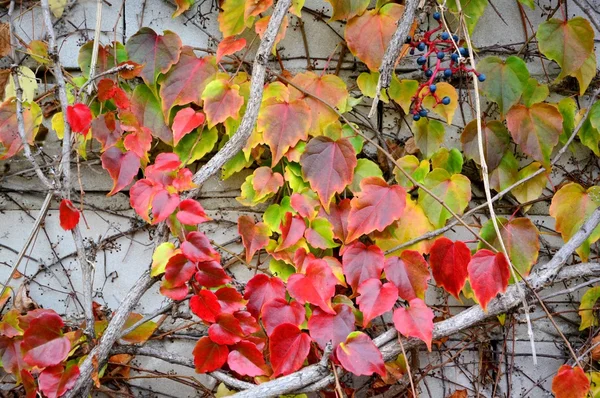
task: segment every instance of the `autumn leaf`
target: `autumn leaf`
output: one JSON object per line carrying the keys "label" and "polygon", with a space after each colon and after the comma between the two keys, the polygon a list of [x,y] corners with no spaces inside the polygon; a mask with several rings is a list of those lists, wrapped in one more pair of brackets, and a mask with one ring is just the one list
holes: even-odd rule
{"label": "autumn leaf", "polygon": [[367,177],[361,183],[361,191],[351,201],[351,209],[349,214],[348,227],[348,236],[345,242],[351,242],[364,234],[370,233],[376,230],[381,231],[398,219],[402,216],[406,203],[406,193],[403,188],[397,185],[389,186],[383,179],[376,177]]}
{"label": "autumn leaf", "polygon": [[238,232],[242,238],[242,242],[246,250],[246,262],[250,263],[256,252],[267,246],[271,233],[268,227],[262,222],[255,223],[251,216],[243,215],[238,218]]}
{"label": "autumn leaf", "polygon": [[273,373],[272,377],[276,377],[280,375],[287,375],[301,368],[309,352],[311,339],[308,334],[304,333],[294,324],[284,323],[277,326],[273,331],[270,337],[269,342],[270,361],[273,368]]}
{"label": "autumn leaf", "polygon": [[200,338],[193,350],[194,362],[195,368],[197,373],[206,373],[214,371],[221,368],[224,365],[228,358],[229,350],[227,346],[214,343],[208,336],[205,336]]}
{"label": "autumn leaf", "polygon": [[430,158],[443,144],[445,135],[445,128],[443,124],[435,119],[426,118],[422,118],[419,120],[413,122],[414,134],[415,143],[421,152],[426,158]]}
{"label": "autumn leaf", "polygon": [[73,132],[82,134],[87,136],[92,120],[92,115],[91,111],[87,105],[80,103],[73,105],[69,105],[67,108],[67,120]]}
{"label": "autumn leaf", "polygon": [[38,314],[36,318],[32,319],[24,333],[21,347],[24,361],[29,365],[41,368],[58,365],[67,358],[71,349],[71,344],[68,338],[62,334],[62,328],[64,324],[60,316],[53,311],[48,310]]}
{"label": "autumn leaf", "polygon": [[201,97],[204,102],[204,111],[206,114],[206,119],[208,123],[208,127],[211,128],[217,124],[225,122],[229,118],[238,119],[240,109],[244,103],[244,99],[240,94],[240,89],[239,85],[230,83],[224,80],[214,80],[206,85]]}
{"label": "autumn leaf", "polygon": [[221,61],[223,57],[233,54],[243,49],[246,45],[246,39],[242,38],[238,38],[235,36],[230,36],[225,38],[219,43],[217,47],[216,58],[217,63]]}
{"label": "autumn leaf", "polygon": [[256,274],[246,285],[244,299],[248,300],[247,309],[254,317],[258,318],[262,310],[264,304],[273,300],[280,298],[285,300],[286,296],[286,287],[280,278],[274,277],[269,277],[264,274]]}
{"label": "autumn leaf", "polygon": [[502,116],[506,115],[509,109],[518,102],[529,80],[529,72],[524,61],[518,57],[514,56],[510,56],[505,60],[495,56],[489,56],[477,63],[477,71],[486,75],[486,81],[481,84],[481,90],[486,97],[498,105]]}
{"label": "autumn leaf", "polygon": [[76,363],[70,363],[65,366],[58,365],[45,368],[40,374],[38,378],[38,382],[40,391],[43,392],[45,397],[50,398],[56,398],[62,396],[74,386],[80,374],[79,368]]}
{"label": "autumn leaf", "polygon": [[[461,174],[450,175],[445,169],[435,169],[425,177],[423,185],[427,188],[447,205],[452,210],[458,215],[462,215],[471,198],[471,184],[468,178]],[[420,188],[418,202],[421,207],[434,227],[441,228],[446,222],[452,216],[449,211],[430,195]]]}
{"label": "autumn leaf", "polygon": [[451,124],[456,110],[459,104],[458,93],[452,85],[446,82],[438,82],[436,85],[436,89],[435,93],[439,98],[443,98],[447,97],[450,98],[450,103],[446,105],[442,103],[438,103],[433,95],[430,95],[430,91],[428,87],[422,91],[423,99],[423,106],[433,111],[445,119],[448,124]]}
{"label": "autumn leaf", "polygon": [[246,334],[242,329],[240,322],[233,314],[221,313],[216,316],[215,321],[208,329],[209,338],[215,343],[222,345],[231,345],[239,342]]}
{"label": "autumn leaf", "polygon": [[361,283],[357,290],[359,296],[356,300],[360,310],[363,314],[363,327],[366,327],[371,320],[379,316],[384,314],[392,309],[398,298],[398,288],[393,284],[388,282],[382,285],[381,281],[377,278],[372,278]]}
{"label": "autumn leaf", "polygon": [[552,384],[552,392],[556,398],[586,398],[590,389],[590,382],[583,370],[579,366],[573,367],[569,365],[562,365],[553,379]]}
{"label": "autumn leaf", "polygon": [[300,161],[302,168],[303,177],[310,182],[312,188],[319,194],[319,198],[326,212],[329,212],[329,205],[335,193],[341,193],[352,181],[355,168],[357,164],[356,154],[352,145],[346,137],[335,141],[327,137],[315,137],[309,141],[303,154]]}
{"label": "autumn leaf", "polygon": [[245,18],[246,0],[226,0],[220,5],[221,10],[218,15],[219,28],[223,35],[223,37],[227,37],[236,35],[242,33],[247,27],[251,26],[254,21],[253,17],[249,18]]}
{"label": "autumn leaf", "polygon": [[333,203],[330,205],[329,214],[325,213],[325,216],[333,226],[334,237],[340,240],[340,241],[345,242],[347,237],[348,231],[347,227],[348,221],[348,217],[351,207],[350,202],[351,204],[351,199],[344,199],[337,203]]}
{"label": "autumn leaf", "polygon": [[[510,133],[501,121],[491,121],[487,122],[483,120],[481,124],[484,153],[484,157],[489,170],[494,170],[499,166],[504,154],[508,148],[510,141]],[[478,143],[477,126],[477,120],[473,120],[466,125],[462,133],[460,138],[465,157],[472,159],[478,164],[480,164],[480,159]]]}
{"label": "autumn leaf", "polygon": [[371,245],[367,246],[361,242],[354,242],[344,250],[342,259],[343,271],[347,281],[355,292],[362,283],[369,279],[374,278],[379,279],[384,268],[384,263],[385,259],[383,251],[376,245]]}
{"label": "autumn leaf", "polygon": [[437,239],[431,249],[430,263],[435,280],[437,285],[442,287],[456,298],[459,299],[459,295],[466,282],[468,274],[468,265],[471,260],[471,254],[469,248],[461,241],[452,242],[449,238],[442,237]]}
{"label": "autumn leaf", "polygon": [[343,368],[358,376],[362,375],[369,376],[376,373],[383,377],[387,374],[382,355],[369,336],[361,332],[351,332],[348,336],[345,342],[340,343],[335,350],[336,356]]}
{"label": "autumn leaf", "polygon": [[313,340],[318,344],[321,349],[325,349],[327,344],[331,341],[334,351],[340,343],[345,342],[348,335],[355,330],[355,317],[351,307],[345,304],[336,304],[332,307],[336,314],[327,313],[319,308],[314,309],[308,323],[308,329]]}
{"label": "autumn leaf", "polygon": [[173,133],[173,142],[176,146],[182,138],[204,123],[205,121],[205,117],[203,113],[194,111],[190,106],[179,111],[175,116],[172,127]]}
{"label": "autumn leaf", "polygon": [[287,323],[300,327],[305,320],[306,312],[305,308],[297,301],[292,301],[288,303],[288,301],[280,298],[277,298],[264,304],[261,317],[268,336],[270,336],[275,328],[280,324]]}
{"label": "autumn leaf", "polygon": [[116,147],[111,147],[104,152],[101,156],[102,166],[109,174],[113,181],[113,186],[111,190],[106,196],[110,196],[122,190],[133,181],[133,179],[137,174],[140,167],[140,157],[133,152],[129,151],[124,153]]}
{"label": "autumn leaf", "polygon": [[432,310],[427,306],[421,298],[416,298],[409,301],[409,306],[396,309],[393,314],[393,321],[395,326],[399,333],[407,337],[414,337],[420,339],[426,343],[429,351],[431,351],[431,346],[433,330],[433,322],[434,314]]}
{"label": "autumn leaf", "polygon": [[262,352],[258,349],[254,343],[247,341],[241,341],[232,346],[228,356],[227,363],[231,370],[243,376],[248,376],[252,377],[266,375],[268,370],[268,367],[265,362]]}
{"label": "autumn leaf", "polygon": [[404,300],[409,301],[415,298],[419,298],[424,299],[428,284],[430,278],[429,267],[422,254],[416,251],[410,250],[404,250],[400,256],[393,256],[386,258],[384,266],[385,275],[386,279],[394,284],[398,289],[398,296]]}
{"label": "autumn leaf", "polygon": [[304,274],[298,273],[291,275],[288,279],[287,287],[288,293],[302,304],[307,302],[317,306],[327,313],[335,313],[331,307],[331,299],[335,293],[335,287],[337,283],[337,279],[328,264],[323,260],[319,259],[315,259],[308,264]]}
{"label": "autumn leaf", "polygon": [[216,318],[221,312],[221,308],[217,296],[210,290],[203,289],[195,295],[191,297],[189,305],[192,312],[201,319],[207,322],[212,323],[216,322]]}
{"label": "autumn leaf", "polygon": [[79,210],[75,207],[71,201],[67,199],[63,199],[60,204],[59,210],[59,214],[60,224],[61,228],[67,231],[71,230],[75,228],[79,222],[80,216]]}
{"label": "autumn leaf", "polygon": [[[0,160],[6,159],[12,157],[22,149],[23,143],[18,132],[16,106],[16,99],[10,99],[0,104]],[[35,103],[31,103],[29,107],[25,106],[23,112],[25,136],[28,143],[32,144],[42,121],[42,113],[40,107]]]}
{"label": "autumn leaf", "polygon": [[487,305],[498,293],[502,293],[506,290],[510,276],[509,264],[504,253],[494,253],[486,249],[480,249],[471,259],[468,266],[469,281],[474,293],[482,308],[486,311]]}
{"label": "autumn leaf", "polygon": [[136,121],[141,125],[148,128],[153,136],[158,138],[167,144],[171,145],[173,141],[173,135],[172,130],[168,127],[162,114],[161,102],[147,85],[139,84],[134,90],[131,99],[131,111],[135,117]]}
{"label": "autumn leaf", "polygon": [[333,12],[330,21],[343,20],[349,20],[356,16],[362,15],[365,11],[369,4],[368,0],[347,1],[339,0],[327,0],[331,5]]}
{"label": "autumn leaf", "polygon": [[193,199],[185,199],[179,203],[179,210],[177,213],[176,217],[179,222],[185,225],[193,225],[193,226],[209,221],[210,219],[206,214],[203,208],[199,202]]}
{"label": "autumn leaf", "polygon": [[579,330],[581,331],[593,326],[597,326],[599,323],[598,319],[596,315],[597,312],[595,308],[597,302],[600,297],[600,286],[596,286],[588,289],[583,295],[580,300],[579,313],[581,320]]}

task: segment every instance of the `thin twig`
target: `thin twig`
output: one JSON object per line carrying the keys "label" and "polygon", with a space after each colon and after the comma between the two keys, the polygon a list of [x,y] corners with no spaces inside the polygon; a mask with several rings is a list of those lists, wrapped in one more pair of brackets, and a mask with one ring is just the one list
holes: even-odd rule
{"label": "thin twig", "polygon": [[[96,63],[97,63],[99,47],[100,42],[99,38],[101,30],[102,12],[103,4],[102,0],[97,0],[96,21],[91,61],[90,63],[89,80],[87,81],[93,81],[93,77],[95,76]],[[93,89],[93,85],[88,86],[88,95],[90,95]]]}

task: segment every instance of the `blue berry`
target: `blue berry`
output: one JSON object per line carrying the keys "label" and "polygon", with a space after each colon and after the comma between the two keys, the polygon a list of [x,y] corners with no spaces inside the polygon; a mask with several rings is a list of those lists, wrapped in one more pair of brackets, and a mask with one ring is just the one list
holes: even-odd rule
{"label": "blue berry", "polygon": [[451,56],[451,60],[454,62],[458,62],[459,56],[459,54],[457,53],[453,53]]}
{"label": "blue berry", "polygon": [[414,55],[415,54],[415,50],[416,49],[412,48],[410,50],[410,55]]}
{"label": "blue berry", "polygon": [[419,121],[421,117],[419,114],[414,114],[413,116],[413,120],[415,121]]}
{"label": "blue berry", "polygon": [[442,99],[441,103],[444,105],[449,105],[451,101],[451,99],[447,96],[446,96]]}
{"label": "blue berry", "polygon": [[426,117],[428,113],[429,112],[425,109],[421,109],[419,112],[419,115],[422,117]]}
{"label": "blue berry", "polygon": [[452,70],[448,68],[444,70],[444,75],[447,79],[448,78],[452,77]]}
{"label": "blue berry", "polygon": [[410,43],[412,41],[412,37],[411,36],[407,36],[406,40],[405,41],[406,43]]}
{"label": "blue berry", "polygon": [[468,55],[468,49],[463,47],[460,48],[460,53],[463,57],[467,57]]}
{"label": "blue berry", "polygon": [[426,47],[425,43],[421,42],[417,45],[417,49],[420,51],[424,51]]}
{"label": "blue berry", "polygon": [[478,79],[480,82],[484,82],[486,79],[486,75],[482,73],[480,75],[479,73]]}
{"label": "blue berry", "polygon": [[457,42],[459,41],[459,37],[456,35],[454,35],[452,36],[454,41]]}
{"label": "blue berry", "polygon": [[428,78],[429,78],[433,75],[433,71],[431,69],[427,69],[425,72],[425,76]]}
{"label": "blue berry", "polygon": [[445,55],[445,53],[441,51],[440,50],[437,54],[437,58],[441,60],[444,59]]}
{"label": "blue berry", "polygon": [[433,15],[433,19],[436,20],[440,20],[441,16],[439,12],[434,12]]}
{"label": "blue berry", "polygon": [[427,61],[427,59],[423,56],[419,56],[421,57],[417,58],[417,61],[416,61],[418,65],[424,65]]}
{"label": "blue berry", "polygon": [[437,88],[435,84],[431,84],[429,87],[430,92],[433,93],[435,92]]}
{"label": "blue berry", "polygon": [[441,39],[444,40],[448,40],[450,36],[449,33],[445,32],[444,31],[441,35]]}

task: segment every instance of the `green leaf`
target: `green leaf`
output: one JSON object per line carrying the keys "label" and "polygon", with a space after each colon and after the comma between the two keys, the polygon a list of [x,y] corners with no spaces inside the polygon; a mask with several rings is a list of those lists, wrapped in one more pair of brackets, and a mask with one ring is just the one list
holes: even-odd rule
{"label": "green leaf", "polygon": [[[31,69],[25,66],[18,66],[18,78],[20,87],[23,91],[21,100],[24,102],[33,102],[35,98],[35,92],[38,87],[38,85],[35,74]],[[12,75],[9,76],[7,87],[6,85],[4,100],[12,97],[16,97],[15,87],[14,83],[14,79]]]}
{"label": "green leaf", "polygon": [[[481,126],[482,132],[484,156],[487,165],[490,170],[497,168],[510,143],[510,134],[503,123],[499,121],[491,121],[487,122],[482,120]],[[465,126],[460,138],[465,157],[472,159],[475,163],[480,164],[480,158],[478,141],[477,120],[473,120]]]}
{"label": "green leaf", "polygon": [[137,120],[140,124],[150,129],[153,136],[160,139],[167,144],[172,145],[173,139],[173,133],[169,126],[166,125],[162,112],[160,101],[146,84],[139,84],[135,89],[132,95],[131,102],[131,109]]}
{"label": "green leaf", "polygon": [[[469,179],[465,176],[461,174],[450,175],[445,169],[435,169],[425,177],[423,185],[435,194],[439,198],[453,211],[458,215],[462,215],[471,198],[471,184]],[[442,205],[421,189],[419,189],[418,203],[425,213],[433,226],[440,229],[452,215]]]}
{"label": "green leaf", "polygon": [[271,258],[269,265],[269,269],[273,276],[280,278],[283,282],[287,282],[288,278],[293,274],[297,272],[294,266],[287,263],[281,260],[278,260]]}
{"label": "green leaf", "polygon": [[206,128],[202,131],[198,128],[183,137],[174,149],[174,151],[180,158],[182,162],[189,164],[201,159],[208,153],[212,151],[218,140],[218,132],[216,128],[210,129]]}
{"label": "green leaf", "polygon": [[481,90],[486,97],[492,101],[498,104],[502,116],[506,114],[511,107],[518,102],[529,81],[529,72],[524,61],[516,56],[510,56],[505,61],[495,56],[491,56],[485,58],[477,64],[477,68],[478,72],[486,74],[487,78],[481,85]]}
{"label": "green leaf", "polygon": [[301,193],[304,189],[309,188],[309,183],[303,179],[302,174],[301,167],[299,163],[289,163],[285,166],[284,173],[284,177],[287,182],[294,193]]}
{"label": "green leaf", "polygon": [[383,174],[381,170],[378,165],[374,162],[370,160],[366,159],[358,159],[357,164],[354,170],[354,175],[351,185],[350,183],[349,189],[354,193],[360,192],[360,183],[364,178],[368,177],[375,176],[383,178]]}
{"label": "green leaf", "polygon": [[271,204],[265,211],[263,215],[263,220],[265,224],[269,227],[271,231],[281,233],[280,227],[282,222],[285,218],[285,214],[289,212],[295,214],[295,210],[292,208],[290,198],[289,196],[285,196],[281,201],[280,204]]}
{"label": "green leaf", "polygon": [[533,0],[518,0],[521,4],[526,6],[533,10],[535,9],[535,5]]}
{"label": "green leaf", "polygon": [[[488,5],[488,0],[460,0],[461,7],[465,18],[465,22],[467,26],[469,33],[472,34],[477,23]],[[455,0],[448,0],[446,4],[451,12],[458,12],[458,8]]]}
{"label": "green leaf", "polygon": [[428,118],[422,118],[418,121],[413,122],[413,128],[415,143],[423,155],[427,158],[431,157],[442,145],[444,143],[445,133],[445,129],[443,124],[436,120]]}
{"label": "green leaf", "polygon": [[[581,67],[576,71],[570,74],[578,80],[579,84],[579,92],[582,96],[586,91],[593,78],[596,76],[597,68],[597,62],[595,52],[592,52]],[[561,72],[557,79],[561,79],[565,76],[564,72]]]}
{"label": "green leaf", "polygon": [[225,0],[221,6],[222,10],[218,15],[219,28],[223,34],[223,37],[227,37],[236,35],[242,33],[246,28],[251,26],[254,21],[255,17],[249,17],[246,21],[245,16],[246,0]]}
{"label": "green leaf", "polygon": [[459,150],[455,148],[449,150],[446,148],[441,148],[431,157],[432,169],[440,168],[444,169],[451,174],[457,174],[462,171],[463,163],[463,157]]}
{"label": "green leaf", "polygon": [[[430,172],[430,166],[427,160],[420,161],[413,155],[407,155],[395,161],[397,164],[419,183],[423,183],[425,176]],[[400,171],[398,167],[394,167],[394,174],[396,182],[401,186],[409,190],[413,189],[414,186],[410,180]]]}
{"label": "green leaf", "polygon": [[564,97],[558,104],[558,109],[561,114],[563,118],[563,130],[559,138],[559,142],[563,145],[565,144],[572,133],[575,127],[575,119],[577,112],[578,107],[576,101],[571,97]]}
{"label": "green leaf", "polygon": [[309,228],[305,232],[305,236],[309,244],[314,248],[325,249],[337,247],[340,244],[334,242],[333,225],[325,218],[318,217],[311,221]]}
{"label": "green leaf", "polygon": [[548,86],[544,84],[539,84],[536,78],[530,78],[523,92],[521,100],[524,105],[528,107],[536,103],[542,102],[549,96],[549,91]]}
{"label": "green leaf", "polygon": [[571,75],[580,69],[593,52],[594,48],[594,31],[588,20],[579,16],[567,20],[563,20],[554,18],[539,24],[536,36],[540,52],[550,59],[556,61],[562,69],[561,76]]}
{"label": "green leaf", "polygon": [[333,11],[330,21],[343,20],[348,20],[358,15],[362,15],[368,6],[370,1],[368,0],[326,0],[331,4]]}
{"label": "green leaf", "polygon": [[595,314],[598,311],[593,309],[596,305],[597,300],[600,298],[600,286],[596,286],[587,290],[581,299],[579,309],[579,314],[581,317],[581,323],[579,329],[581,331],[593,326],[597,326],[600,324],[598,319]]}
{"label": "green leaf", "polygon": [[56,18],[60,18],[63,14],[65,8],[67,4],[67,0],[49,0],[48,3],[50,10],[55,17]]}
{"label": "green leaf", "polygon": [[[521,203],[526,203],[538,199],[541,195],[548,181],[548,172],[544,172],[535,177],[515,188],[511,191],[514,197]],[[538,171],[543,166],[538,162],[532,162],[532,163],[518,171],[515,182],[520,180]],[[522,209],[526,212],[532,206],[526,206]]]}
{"label": "green leaf", "polygon": [[410,111],[410,107],[412,102],[412,98],[416,93],[419,86],[419,82],[415,80],[406,80],[404,79],[399,81],[399,84],[394,84],[394,81],[398,78],[394,75],[392,81],[388,90],[389,96],[392,100],[399,104],[404,111],[407,115]]}
{"label": "green leaf", "polygon": [[229,178],[234,174],[250,166],[254,163],[254,159],[246,160],[244,153],[240,151],[231,159],[223,165],[221,179],[225,180]]}

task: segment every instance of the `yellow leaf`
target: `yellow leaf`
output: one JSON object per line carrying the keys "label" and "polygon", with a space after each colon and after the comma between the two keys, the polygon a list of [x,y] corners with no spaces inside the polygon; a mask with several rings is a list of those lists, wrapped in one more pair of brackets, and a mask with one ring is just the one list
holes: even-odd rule
{"label": "yellow leaf", "polygon": [[[19,84],[23,91],[22,100],[24,102],[33,102],[35,96],[35,92],[38,86],[36,78],[34,72],[29,68],[24,66],[20,66],[18,72],[19,78]],[[11,97],[16,97],[16,95],[13,76],[9,77],[9,82],[6,88],[4,100],[5,100]]]}
{"label": "yellow leaf", "polygon": [[64,120],[63,113],[59,112],[52,116],[51,123],[52,129],[54,130],[58,139],[62,140],[64,136]]}
{"label": "yellow leaf", "polygon": [[49,0],[49,7],[53,14],[56,18],[60,18],[62,15],[67,4],[67,0]]}
{"label": "yellow leaf", "polygon": [[440,101],[446,96],[450,98],[450,103],[447,105],[443,105],[442,103],[436,104],[435,98],[429,94],[429,89],[424,90],[424,95],[428,95],[423,100],[423,105],[427,108],[431,109],[436,113],[446,119],[447,123],[451,124],[455,112],[458,106],[458,95],[456,89],[448,83],[444,82],[441,82],[436,84],[437,89],[435,93],[440,100]]}
{"label": "yellow leaf", "polygon": [[151,276],[154,277],[159,275],[165,272],[166,265],[169,260],[173,255],[176,250],[175,245],[170,242],[165,242],[158,246],[155,250],[152,256]]}
{"label": "yellow leaf", "polygon": [[220,383],[215,394],[215,398],[220,398],[234,395],[237,392],[233,390],[230,390],[226,387],[224,383]]}

